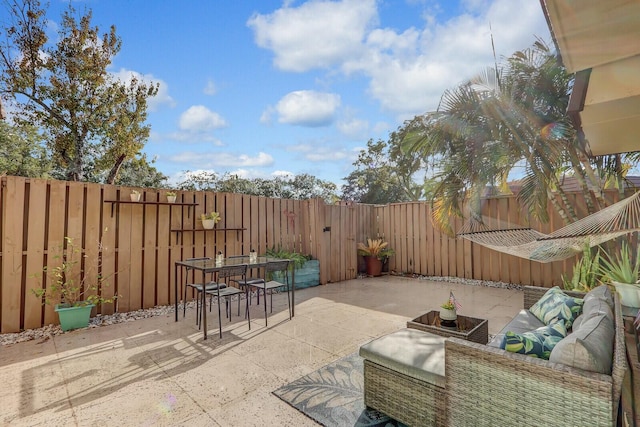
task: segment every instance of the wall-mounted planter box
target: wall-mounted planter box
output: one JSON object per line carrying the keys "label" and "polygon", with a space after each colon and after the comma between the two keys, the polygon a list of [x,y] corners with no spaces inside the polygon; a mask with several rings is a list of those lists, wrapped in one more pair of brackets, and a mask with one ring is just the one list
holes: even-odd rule
{"label": "wall-mounted planter box", "polygon": [[[320,272],[319,267],[319,260],[307,260],[303,266],[295,269],[295,289],[301,289],[319,285]],[[278,272],[274,272],[274,280],[281,281],[283,280],[281,274]]]}

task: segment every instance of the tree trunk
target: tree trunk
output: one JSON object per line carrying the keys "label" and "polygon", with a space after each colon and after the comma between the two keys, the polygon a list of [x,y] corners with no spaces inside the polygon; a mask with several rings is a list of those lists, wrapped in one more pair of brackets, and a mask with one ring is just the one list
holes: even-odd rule
{"label": "tree trunk", "polygon": [[114,184],[120,169],[126,157],[125,155],[120,155],[117,159],[114,165],[111,169],[107,178],[107,182],[105,183],[113,185]]}

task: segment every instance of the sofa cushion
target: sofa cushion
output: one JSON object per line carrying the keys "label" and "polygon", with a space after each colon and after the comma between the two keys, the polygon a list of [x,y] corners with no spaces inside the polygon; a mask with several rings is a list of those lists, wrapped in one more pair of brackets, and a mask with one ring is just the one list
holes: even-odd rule
{"label": "sofa cushion", "polygon": [[555,346],[549,358],[551,362],[563,364],[589,371],[611,375],[615,329],[613,321],[605,313],[600,313],[582,321],[581,326]]}
{"label": "sofa cushion", "polygon": [[[593,317],[600,315],[605,315],[612,323],[614,320],[614,315],[612,310],[608,304],[603,300],[590,300],[585,302],[583,309],[582,320],[581,324],[587,320]],[[578,329],[574,324],[574,331]]]}
{"label": "sofa cushion", "polygon": [[566,295],[557,285],[547,291],[530,309],[533,314],[546,325],[553,323],[554,319],[564,320],[566,328],[570,329],[574,320],[582,311],[583,299],[576,298]]}
{"label": "sofa cushion", "polygon": [[614,304],[613,296],[610,289],[608,285],[601,285],[595,288],[594,288],[587,293],[584,298],[584,305],[595,300],[598,301],[602,301],[606,302],[610,309],[613,310]]}
{"label": "sofa cushion", "polygon": [[360,347],[359,354],[365,359],[377,364],[406,375],[444,388],[445,384],[444,351],[444,343],[446,338],[415,329],[405,328],[374,340]]}
{"label": "sofa cushion", "polygon": [[572,325],[572,329],[573,331],[577,330],[580,326],[582,322],[585,318],[584,313],[582,314],[580,314],[574,321]]}
{"label": "sofa cushion", "polygon": [[489,342],[489,346],[500,348],[504,348],[504,343],[505,333],[509,331],[517,333],[522,333],[534,330],[546,325],[542,322],[528,310],[523,309]]}
{"label": "sofa cushion", "polygon": [[608,286],[602,285],[591,290],[585,295],[582,312],[574,321],[572,326],[572,330],[575,331],[580,328],[583,321],[600,314],[604,314],[611,319],[612,323],[614,321],[613,306],[613,297]]}
{"label": "sofa cushion", "polygon": [[544,359],[549,359],[550,354],[554,347],[566,336],[567,332],[562,319],[549,325],[544,326],[532,331],[526,332],[519,334],[508,330],[505,335],[504,345],[504,349],[511,352],[533,356]]}

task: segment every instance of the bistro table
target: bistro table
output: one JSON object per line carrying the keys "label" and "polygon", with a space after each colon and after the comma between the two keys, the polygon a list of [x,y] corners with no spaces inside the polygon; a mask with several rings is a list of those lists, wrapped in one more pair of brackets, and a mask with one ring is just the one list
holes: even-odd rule
{"label": "bistro table", "polygon": [[[252,261],[248,255],[240,257],[225,258],[222,262],[218,262],[214,259],[206,259],[175,261],[175,276],[174,290],[175,308],[175,321],[178,322],[178,273],[180,268],[188,268],[202,272],[202,284],[206,283],[206,274],[218,272],[222,267],[229,266],[246,265],[250,268],[261,268],[272,262],[280,262],[284,259],[267,257],[258,257]],[[201,311],[204,339],[207,340],[207,330],[206,301],[206,292],[201,292],[202,304],[203,309]],[[294,282],[295,268],[291,275],[291,311],[293,317],[294,313],[293,308],[295,304],[295,287]]]}

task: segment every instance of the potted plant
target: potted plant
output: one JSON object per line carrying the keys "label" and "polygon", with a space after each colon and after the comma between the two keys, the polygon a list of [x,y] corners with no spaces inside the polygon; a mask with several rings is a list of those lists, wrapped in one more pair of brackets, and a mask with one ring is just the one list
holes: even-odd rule
{"label": "potted plant", "polygon": [[132,201],[136,202],[140,200],[140,192],[137,190],[131,190],[130,197],[131,201]]}
{"label": "potted plant", "polygon": [[619,252],[613,255],[609,255],[605,254],[600,260],[601,266],[601,272],[604,282],[609,281],[620,295],[622,305],[636,309],[640,309],[640,285],[638,282],[640,275],[640,251],[637,251],[634,259],[627,241],[623,241],[620,248]]}
{"label": "potted plant", "polygon": [[388,242],[383,241],[383,239],[367,239],[367,243],[359,242],[358,245],[358,254],[364,256],[366,264],[366,271],[369,276],[380,276],[382,271],[382,259],[389,254],[391,250],[388,246]]}
{"label": "potted plant", "polygon": [[441,321],[446,322],[452,322],[457,320],[457,315],[454,303],[450,299],[441,305],[439,316],[440,316]]}
{"label": "potted plant", "polygon": [[389,258],[394,255],[395,255],[395,250],[391,248],[387,247],[385,247],[380,253],[378,257],[381,260],[382,264],[382,272],[384,273],[388,273],[389,271]]}
{"label": "potted plant", "polygon": [[599,250],[593,255],[590,246],[587,242],[583,249],[583,255],[573,267],[573,273],[571,277],[562,275],[563,287],[568,290],[583,292],[585,293],[600,285],[603,272],[602,258]]}
{"label": "potted plant", "polygon": [[42,300],[43,304],[55,303],[55,310],[58,314],[62,330],[66,331],[88,326],[92,308],[98,304],[113,303],[117,296],[107,297],[103,295],[104,288],[108,286],[101,274],[97,273],[95,276],[89,272],[85,272],[81,270],[82,265],[81,260],[83,256],[80,249],[74,245],[73,239],[65,236],[65,242],[60,249],[60,254],[54,256],[54,266],[44,266],[43,275],[40,279],[47,279],[46,287],[31,290],[34,295]]}
{"label": "potted plant", "polygon": [[176,199],[176,192],[172,191],[170,191],[166,193],[167,201],[170,203],[175,203]]}
{"label": "potted plant", "polygon": [[213,229],[216,224],[221,220],[221,215],[217,212],[212,212],[210,213],[205,213],[201,214],[201,218],[202,224],[204,229]]}

